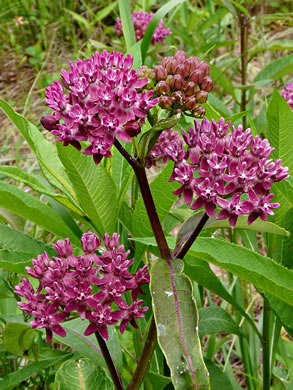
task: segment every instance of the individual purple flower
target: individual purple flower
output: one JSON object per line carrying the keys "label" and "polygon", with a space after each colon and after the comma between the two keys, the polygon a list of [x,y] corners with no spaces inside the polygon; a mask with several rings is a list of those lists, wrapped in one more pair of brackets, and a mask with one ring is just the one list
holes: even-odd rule
{"label": "individual purple flower", "polygon": [[97,331],[99,332],[102,337],[106,340],[108,339],[108,332],[107,325],[112,325],[117,323],[120,318],[117,318],[117,314],[114,319],[113,315],[112,317],[111,307],[106,305],[106,307],[99,303],[95,303],[95,311],[89,311],[86,313],[86,317],[90,322],[89,326],[85,329],[84,335],[87,336],[92,334]]}
{"label": "individual purple flower", "polygon": [[135,328],[139,328],[135,320],[135,318],[143,318],[145,317],[144,313],[148,310],[148,307],[146,306],[140,308],[139,306],[143,305],[143,300],[140,300],[135,302],[126,309],[124,309],[118,310],[112,313],[112,318],[121,319],[122,319],[121,323],[120,324],[120,330],[121,334],[123,334],[127,327],[129,323]]}
{"label": "individual purple flower", "polygon": [[289,83],[283,87],[283,89],[281,93],[282,96],[287,102],[293,111],[293,83]]}
{"label": "individual purple flower", "polygon": [[[143,38],[146,30],[150,22],[154,15],[153,13],[142,12],[141,11],[132,13],[132,18],[137,41]],[[161,20],[158,25],[153,34],[151,42],[153,46],[155,43],[163,41],[165,37],[172,32],[167,28],[163,28],[163,20]],[[120,37],[123,33],[121,19],[118,17],[116,20],[115,28],[117,36]]]}
{"label": "individual purple flower", "polygon": [[60,336],[65,337],[66,333],[62,326],[59,323],[64,321],[68,315],[63,312],[58,312],[58,303],[51,303],[45,302],[39,304],[36,310],[35,309],[32,313],[36,320],[31,321],[30,323],[33,328],[46,328],[46,342],[51,341],[52,337],[52,331]]}
{"label": "individual purple flower", "polygon": [[103,51],[102,53],[97,52],[90,58],[82,60],[78,59],[76,65],[71,61],[69,71],[62,69],[61,74],[63,86],[57,80],[46,89],[47,104],[54,110],[54,115],[45,115],[41,120],[43,126],[57,136],[57,141],[62,141],[65,147],[70,144],[81,151],[81,142],[86,140],[87,146],[83,149],[83,153],[91,155],[97,165],[103,157],[111,157],[111,148],[116,137],[126,142],[130,142],[132,136],[136,136],[140,132],[140,127],[136,127],[136,133],[129,132],[129,123],[137,122],[141,125],[144,121],[148,111],[155,106],[159,99],[153,97],[154,92],[142,90],[148,82],[148,78],[140,78],[137,71],[131,68],[134,59],[129,54],[125,57],[120,53]]}

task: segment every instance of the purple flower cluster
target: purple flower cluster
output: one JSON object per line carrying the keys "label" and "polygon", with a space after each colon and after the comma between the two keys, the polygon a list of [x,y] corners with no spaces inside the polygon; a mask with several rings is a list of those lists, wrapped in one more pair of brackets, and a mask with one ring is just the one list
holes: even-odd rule
{"label": "purple flower cluster", "polygon": [[273,149],[267,139],[262,139],[258,136],[253,137],[249,128],[243,131],[242,126],[232,127],[232,132],[228,132],[230,128],[231,122],[226,123],[222,117],[219,122],[204,120],[200,123],[195,120],[195,128],[190,127],[188,132],[182,131],[183,139],[171,129],[162,132],[156,144],[148,157],[147,166],[155,165],[157,159],[162,158],[164,162],[171,159],[175,164],[174,169],[169,181],[178,181],[181,186],[173,193],[177,195],[183,194],[186,205],[191,205],[191,209],[198,209],[203,206],[209,216],[213,216],[215,207],[218,206],[222,209],[217,216],[218,220],[228,218],[232,228],[236,224],[238,216],[249,214],[248,220],[249,224],[259,217],[263,220],[267,221],[267,214],[274,215],[273,209],[279,207],[279,203],[271,203],[273,195],[270,191],[274,182],[281,181],[288,177],[288,167],[281,167],[281,159],[276,160],[268,159]]}
{"label": "purple flower cluster", "polygon": [[[62,141],[66,147],[69,143],[81,151],[81,141],[89,141],[90,145],[84,149],[83,153],[92,155],[97,165],[103,157],[111,157],[110,149],[113,144],[115,137],[127,142],[131,142],[131,137],[139,134],[148,110],[155,106],[159,99],[152,99],[154,91],[146,91],[141,89],[148,83],[148,78],[139,78],[137,70],[131,69],[134,58],[129,55],[125,57],[120,53],[103,51],[102,53],[97,52],[90,58],[82,60],[78,59],[76,65],[71,61],[69,71],[62,69],[61,74],[63,87],[58,80],[52,83],[46,90],[47,104],[55,111],[53,115],[46,115],[42,117],[41,122],[44,127],[58,137],[56,141]],[[65,87],[70,93],[64,92]]]}
{"label": "purple flower cluster", "polygon": [[[143,38],[146,30],[150,22],[154,15],[153,13],[141,12],[132,12],[132,18],[134,26],[136,36],[136,40],[138,41]],[[163,28],[163,20],[161,20],[158,25],[154,32],[151,43],[154,45],[158,42],[163,41],[165,37],[172,32],[167,28]],[[121,19],[117,17],[115,26],[116,34],[119,37],[123,35]]]}
{"label": "purple flower cluster", "polygon": [[[18,302],[21,309],[34,316],[34,320],[30,322],[33,328],[46,328],[46,342],[52,340],[52,332],[64,337],[66,333],[60,323],[65,321],[73,311],[77,311],[82,320],[87,319],[91,322],[83,334],[88,335],[98,331],[104,339],[108,338],[107,325],[117,324],[120,319],[120,333],[124,332],[129,323],[136,328],[135,318],[141,318],[149,308],[145,306],[141,307],[143,300],[138,300],[138,294],[144,294],[141,286],[149,282],[149,275],[146,264],[134,274],[130,274],[129,269],[135,259],[128,259],[129,251],[125,251],[124,245],[119,245],[120,236],[115,232],[111,237],[106,233],[104,237],[105,250],[100,254],[95,253],[101,244],[101,240],[93,233],[84,233],[81,239],[82,246],[84,253],[80,256],[74,256],[69,239],[65,238],[64,243],[60,240],[54,245],[59,257],[49,258],[46,252],[32,260],[33,267],[26,267],[27,273],[40,281],[36,292],[27,278],[23,279],[22,284],[15,286],[15,293],[25,298],[27,302]],[[129,306],[121,296],[131,290],[132,302]],[[111,310],[114,303],[117,310]]]}
{"label": "purple flower cluster", "polygon": [[[205,115],[205,108],[199,104],[207,102],[208,94],[213,88],[213,81],[210,76],[210,68],[208,64],[203,61],[199,61],[196,56],[187,57],[185,51],[177,51],[173,57],[164,57],[161,64],[155,66],[153,70],[153,76],[155,87],[155,93],[159,98],[159,103],[160,107],[173,113],[181,113],[187,111],[195,117],[200,118]],[[149,70],[145,69],[145,75],[149,74]],[[143,76],[143,69],[141,71]]]}
{"label": "purple flower cluster", "polygon": [[285,85],[281,93],[283,97],[288,103],[292,110],[293,110],[293,83],[288,83],[290,84]]}

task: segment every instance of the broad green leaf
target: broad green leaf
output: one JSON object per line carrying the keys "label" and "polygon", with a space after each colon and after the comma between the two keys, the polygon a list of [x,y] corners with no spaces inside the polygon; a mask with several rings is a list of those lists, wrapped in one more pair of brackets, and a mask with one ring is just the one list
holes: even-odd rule
{"label": "broad green leaf", "polygon": [[136,37],[132,18],[130,6],[130,2],[127,0],[128,1],[122,0],[118,0],[120,15],[121,22],[122,26],[123,34],[125,41],[127,50],[128,50],[134,45],[136,41]]}
{"label": "broad green leaf", "polygon": [[28,252],[34,253],[34,257],[35,256],[44,252],[45,250],[50,255],[56,255],[55,249],[52,246],[46,245],[42,242],[37,240],[30,236],[22,232],[16,230],[6,225],[0,224],[0,247],[8,250],[12,250]]}
{"label": "broad green leaf", "polygon": [[56,382],[60,390],[95,390],[99,389],[104,390],[113,390],[114,388],[113,383],[107,375],[103,368],[99,367],[92,361],[88,359],[81,359],[77,361],[69,360],[62,364],[56,374]]}
{"label": "broad green leaf", "polygon": [[270,82],[273,80],[277,80],[281,78],[286,75],[291,73],[293,68],[293,54],[288,54],[290,55],[283,56],[272,62],[271,62],[262,69],[256,76],[253,81],[254,83],[262,81],[266,81]]}
{"label": "broad green leaf", "polygon": [[274,90],[272,98],[268,107],[267,112],[268,129],[266,135],[271,145],[271,146],[275,148],[271,155],[271,158],[282,159],[282,166],[289,166],[289,173],[293,171],[293,112],[288,104],[285,100],[279,93],[277,90]]}
{"label": "broad green leaf", "polygon": [[2,99],[0,99],[0,107],[17,128],[26,140],[29,145],[36,156],[40,165],[40,167],[44,175],[51,184],[67,195],[74,201],[76,198],[70,182],[57,154],[56,147],[51,142],[47,141],[38,129],[24,117],[14,111],[12,107]]}
{"label": "broad green leaf", "polygon": [[23,231],[25,226],[25,219],[9,210],[6,209],[2,207],[0,207],[0,222],[4,222],[9,224],[10,226],[19,231]]}
{"label": "broad green leaf", "polygon": [[[273,223],[269,222],[265,222],[259,219],[258,219],[248,226],[247,219],[249,218],[245,216],[239,216],[237,222],[234,229],[249,230],[254,231],[265,232],[289,237],[290,233],[283,228]],[[205,212],[201,211],[196,213],[190,217],[184,222],[179,231],[177,235],[177,242],[186,239],[188,236],[195,228],[204,214]],[[220,228],[231,228],[228,219],[224,220],[216,220],[217,214],[209,219],[204,226],[203,229],[204,230],[212,229],[213,230]]]}
{"label": "broad green leaf", "polygon": [[0,380],[0,386],[1,390],[10,390],[15,389],[18,384],[30,378],[37,373],[47,368],[60,363],[65,360],[69,359],[73,355],[70,353],[65,353],[60,354],[60,356],[49,359],[43,360],[25,365],[24,367],[5,376],[5,378]]}
{"label": "broad green leaf", "polygon": [[[293,306],[293,271],[282,266],[270,258],[261,255],[255,252],[238,245],[222,240],[214,238],[205,238],[199,237],[192,246],[185,260],[187,265],[193,266],[194,260],[198,258],[216,265],[248,281],[253,284],[258,288],[263,290],[269,293],[283,301]],[[136,241],[142,242],[146,245],[150,245],[157,246],[152,236],[147,238],[135,238]],[[169,236],[167,241],[171,249],[175,247],[175,238]]]}
{"label": "broad green leaf", "polygon": [[40,226],[61,238],[69,237],[74,245],[80,246],[79,240],[71,230],[65,224],[57,213],[50,207],[44,203],[18,188],[4,182],[0,182],[0,206],[12,211],[17,214]]}
{"label": "broad green leaf", "polygon": [[154,312],[158,335],[158,342],[166,358],[169,367],[171,371],[172,382],[175,388],[179,390],[184,389],[192,389],[196,388],[209,389],[209,381],[208,372],[204,364],[198,334],[198,316],[191,283],[188,277],[182,273],[183,269],[183,261],[175,259],[170,262],[162,259],[158,259],[151,269],[150,291],[152,295]]}
{"label": "broad green leaf", "polygon": [[223,332],[228,333],[240,335],[241,333],[240,329],[236,323],[232,318],[223,308],[216,306],[210,306],[202,308],[198,309],[199,318],[199,322],[198,326],[199,330],[199,335],[200,337],[207,334],[211,334]]}
{"label": "broad green leaf", "polygon": [[151,42],[153,34],[161,19],[163,19],[167,13],[173,9],[173,8],[179,4],[183,3],[186,0],[172,0],[162,6],[155,14],[151,20],[146,30],[142,41],[141,47],[142,59],[144,64],[144,62],[147,54],[148,48]]}
{"label": "broad green leaf", "polygon": [[[292,306],[293,304],[293,271],[287,269],[277,263],[269,258],[237,245],[221,240],[213,238],[198,238],[192,247],[189,253],[201,259],[212,263],[219,266],[253,284],[257,287],[269,293]],[[186,261],[190,261],[189,257]]]}
{"label": "broad green leaf", "polygon": [[0,268],[4,269],[8,271],[20,273],[25,273],[25,267],[31,265],[31,259],[33,259],[36,255],[36,254],[32,252],[18,251],[13,251],[5,249],[0,249]]}
{"label": "broad green leaf", "polygon": [[[164,219],[167,216],[170,209],[175,200],[176,196],[171,192],[179,186],[174,182],[168,182],[172,172],[174,163],[170,161],[167,165],[150,185],[151,190],[154,200],[159,218],[162,223]],[[136,203],[134,212],[132,218],[132,225],[133,235],[136,237],[149,237],[153,235],[152,230],[145,207],[141,196]],[[137,245],[136,250],[136,258],[139,258],[146,246]]]}
{"label": "broad green leaf", "polygon": [[9,352],[18,356],[23,356],[24,352],[29,350],[32,346],[34,341],[34,337],[36,333],[36,330],[32,329],[31,325],[11,322],[6,324],[3,330],[3,345]]}
{"label": "broad green leaf", "polygon": [[111,178],[101,164],[97,165],[93,162],[92,156],[88,156],[78,151],[72,146],[64,147],[58,144],[58,151],[60,158],[64,165],[67,173],[70,178],[80,205],[82,209],[92,222],[98,231],[102,236],[107,231],[110,235],[114,232],[116,223],[118,210],[117,205],[116,188]]}
{"label": "broad green leaf", "polygon": [[44,185],[42,183],[37,177],[31,174],[26,172],[19,168],[15,166],[6,166],[0,165],[0,173],[15,180],[19,181],[27,185],[34,190],[39,193],[44,194],[51,197],[78,214],[83,216],[83,214],[76,204],[73,203],[65,196],[54,192]]}
{"label": "broad green leaf", "polygon": [[209,360],[204,360],[210,375],[211,389],[212,390],[235,390],[229,379],[229,377],[222,371],[220,367],[216,366],[214,363]]}
{"label": "broad green leaf", "polygon": [[280,182],[274,183],[274,190],[278,189],[277,190],[277,191],[282,193],[282,194],[291,205],[292,207],[293,205],[293,181],[292,177],[289,177],[285,180]]}

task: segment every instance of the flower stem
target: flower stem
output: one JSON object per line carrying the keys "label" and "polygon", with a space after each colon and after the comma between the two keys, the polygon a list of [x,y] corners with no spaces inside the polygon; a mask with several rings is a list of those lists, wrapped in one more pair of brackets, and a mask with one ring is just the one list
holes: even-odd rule
{"label": "flower stem", "polygon": [[155,321],[153,315],[150,326],[148,335],[139,361],[134,374],[130,383],[126,390],[138,390],[142,382],[149,367],[150,362],[157,342],[157,334]]}
{"label": "flower stem", "polygon": [[[245,86],[247,81],[247,76],[248,54],[248,38],[249,20],[249,16],[243,14],[239,16],[240,30],[240,34],[241,56],[241,82],[242,86]],[[244,87],[241,91],[241,111],[246,111],[247,97],[247,92]],[[242,119],[243,128],[245,129],[247,124],[247,119],[245,114]]]}
{"label": "flower stem", "polygon": [[172,257],[177,257],[175,258],[183,259],[186,254],[196,239],[207,221],[208,221],[209,217],[205,212],[204,214],[199,222],[189,237],[186,242],[183,246],[178,252],[178,253],[173,252]]}
{"label": "flower stem", "polygon": [[118,372],[114,364],[108,349],[105,341],[99,333],[100,332],[96,331],[95,334],[101,350],[106,363],[111,376],[114,384],[117,390],[123,390],[122,382]]}
{"label": "flower stem", "polygon": [[271,310],[269,306],[265,300],[264,299],[263,314],[263,337],[264,341],[263,348],[263,390],[270,390],[271,374],[271,350],[270,345],[271,339],[270,335],[271,319]]}

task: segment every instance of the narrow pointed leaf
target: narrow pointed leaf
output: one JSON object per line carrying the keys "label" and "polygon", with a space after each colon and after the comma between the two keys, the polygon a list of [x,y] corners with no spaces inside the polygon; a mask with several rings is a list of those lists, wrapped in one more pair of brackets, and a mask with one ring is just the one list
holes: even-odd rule
{"label": "narrow pointed leaf", "polygon": [[58,145],[58,151],[60,158],[63,163],[74,188],[77,198],[82,209],[91,220],[98,232],[102,235],[106,232],[110,234],[114,233],[118,210],[117,205],[116,189],[112,179],[101,164],[95,166],[92,156],[88,156],[78,151],[72,146],[63,147],[62,145]]}
{"label": "narrow pointed leaf", "polygon": [[125,41],[127,50],[128,50],[134,45],[136,41],[136,37],[130,8],[130,2],[127,0],[128,1],[122,0],[118,0],[120,16],[122,26],[123,34]]}
{"label": "narrow pointed leaf", "polygon": [[18,188],[4,182],[0,182],[0,206],[12,211],[17,214],[40,226],[61,238],[69,237],[74,244],[80,246],[80,242],[76,235],[71,231],[56,212],[51,207]]}
{"label": "narrow pointed leaf", "polygon": [[95,390],[99,389],[108,390],[112,390],[114,389],[112,381],[109,378],[103,368],[99,367],[95,363],[88,359],[81,359],[77,361],[70,360],[64,363],[59,369],[56,374],[56,382],[59,388],[63,390]]}
{"label": "narrow pointed leaf", "polygon": [[151,273],[150,289],[153,300],[153,307],[156,323],[158,335],[158,341],[167,361],[169,367],[171,371],[172,382],[175,388],[179,390],[184,389],[209,389],[209,381],[208,372],[204,364],[198,333],[198,316],[191,283],[189,279],[183,272],[183,261],[175,259],[170,262],[160,259],[152,266]]}

